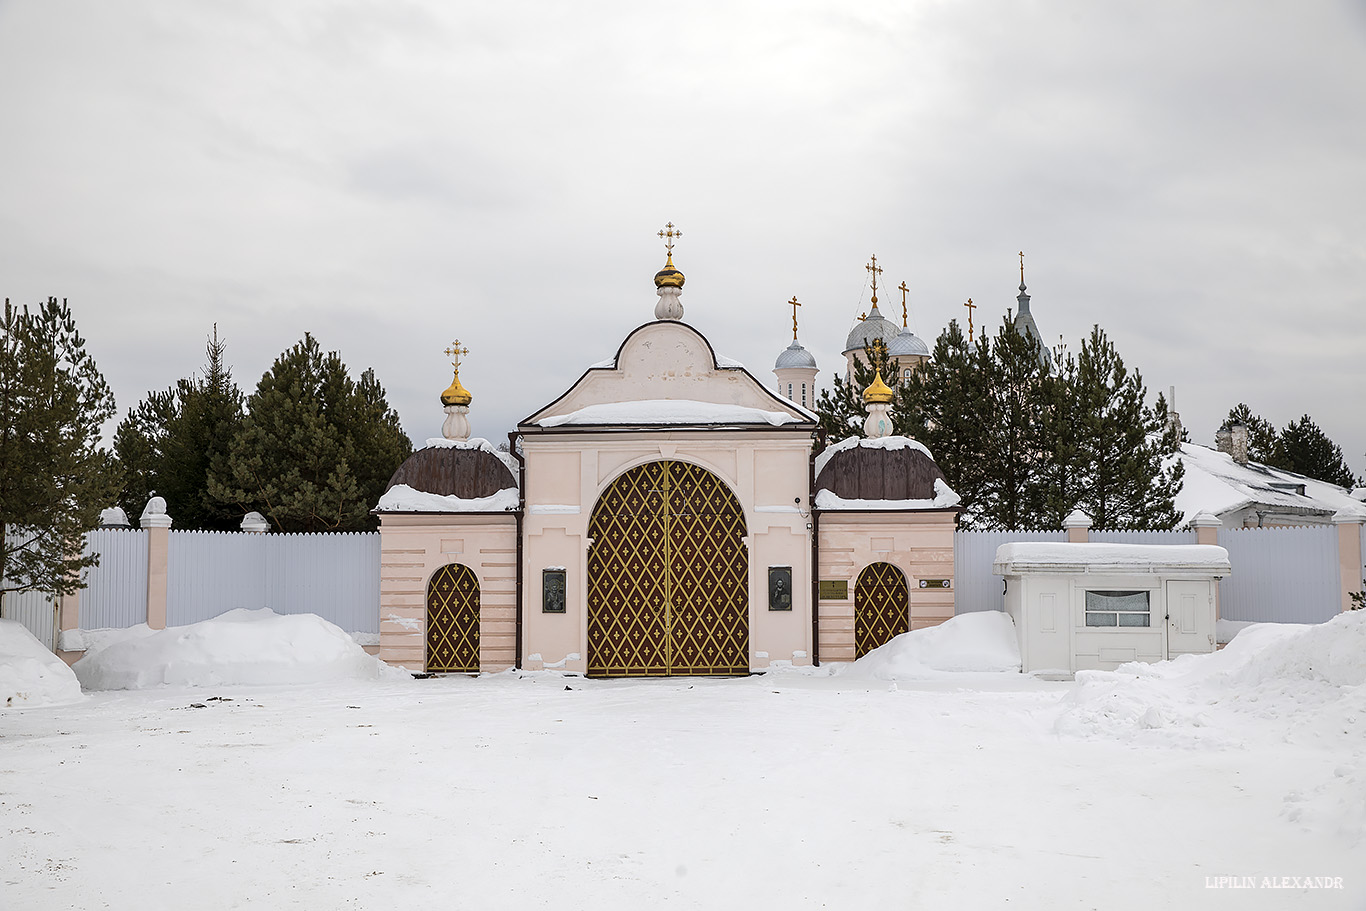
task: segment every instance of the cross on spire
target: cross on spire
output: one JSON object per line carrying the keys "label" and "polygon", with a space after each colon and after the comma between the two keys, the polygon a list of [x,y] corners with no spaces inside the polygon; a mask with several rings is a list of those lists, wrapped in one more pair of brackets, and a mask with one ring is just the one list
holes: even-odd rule
{"label": "cross on spire", "polygon": [[970,343],[973,336],[973,312],[977,305],[974,304],[970,297],[964,305],[969,311],[969,330],[968,339]]}
{"label": "cross on spire", "polygon": [[872,275],[872,288],[871,302],[874,308],[877,303],[877,284],[878,276],[883,272],[882,268],[878,266],[876,256],[872,254],[870,264],[865,266],[866,270]]}
{"label": "cross on spire", "polygon": [[674,238],[683,236],[681,230],[676,230],[672,222],[666,223],[666,228],[658,232],[659,237],[666,239],[666,249],[669,261],[671,264],[671,256],[674,243]]}
{"label": "cross on spire", "polygon": [[1020,260],[1020,266],[1021,284],[1023,287],[1025,281],[1024,272],[1024,255],[1021,250],[1018,255]]}
{"label": "cross on spire", "polygon": [[468,348],[461,346],[459,340],[454,340],[451,345],[446,348],[444,352],[447,356],[456,358],[451,365],[458,371],[460,357],[470,353]]}
{"label": "cross on spire", "polygon": [[802,306],[795,295],[788,303],[793,309],[793,326],[794,342],[797,341],[798,322],[797,317],[797,307]]}
{"label": "cross on spire", "polygon": [[909,290],[904,280],[897,288],[902,292],[903,316],[903,328],[908,328],[908,313],[907,300],[906,296]]}

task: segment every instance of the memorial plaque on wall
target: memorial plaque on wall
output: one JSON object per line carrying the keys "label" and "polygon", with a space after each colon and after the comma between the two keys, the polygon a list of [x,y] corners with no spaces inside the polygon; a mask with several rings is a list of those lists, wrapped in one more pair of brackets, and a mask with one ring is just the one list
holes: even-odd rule
{"label": "memorial plaque on wall", "polygon": [[951,589],[951,579],[919,579],[919,587],[923,589]]}
{"label": "memorial plaque on wall", "polygon": [[566,571],[561,569],[544,569],[543,574],[543,613],[566,613]]}
{"label": "memorial plaque on wall", "polygon": [[818,595],[820,600],[848,600],[848,580],[819,580]]}

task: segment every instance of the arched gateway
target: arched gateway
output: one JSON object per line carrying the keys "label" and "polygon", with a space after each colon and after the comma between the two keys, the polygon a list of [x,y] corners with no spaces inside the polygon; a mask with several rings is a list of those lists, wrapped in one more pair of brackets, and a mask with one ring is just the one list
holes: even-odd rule
{"label": "arched gateway", "polygon": [[430,673],[447,672],[480,672],[480,593],[478,579],[470,568],[461,564],[446,564],[434,573],[428,585],[427,594],[425,670]]}
{"label": "arched gateway", "polygon": [[909,593],[906,576],[897,566],[885,562],[875,562],[864,568],[857,578],[855,596],[855,657],[860,658],[909,629]]}
{"label": "arched gateway", "polygon": [[645,463],[620,475],[600,497],[591,516],[588,533],[593,542],[587,561],[587,671],[590,676],[733,675],[749,673],[749,574],[745,519],[740,503],[720,478],[703,468],[683,461],[664,460]]}

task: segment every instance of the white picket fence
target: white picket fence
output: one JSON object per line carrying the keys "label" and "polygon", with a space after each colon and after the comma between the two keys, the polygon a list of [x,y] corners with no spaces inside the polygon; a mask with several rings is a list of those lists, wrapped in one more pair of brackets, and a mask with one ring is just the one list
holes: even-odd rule
{"label": "white picket fence", "polygon": [[324,534],[256,534],[172,530],[168,540],[167,626],[180,626],[208,619],[235,608],[269,608],[280,614],[314,613],[350,632],[378,634],[380,541],[378,533]]}
{"label": "white picket fence", "polygon": [[1228,550],[1233,573],[1220,582],[1221,616],[1232,620],[1313,623],[1324,622],[1341,612],[1342,602],[1337,527],[1330,525],[1233,529],[1219,529],[1219,544]]}

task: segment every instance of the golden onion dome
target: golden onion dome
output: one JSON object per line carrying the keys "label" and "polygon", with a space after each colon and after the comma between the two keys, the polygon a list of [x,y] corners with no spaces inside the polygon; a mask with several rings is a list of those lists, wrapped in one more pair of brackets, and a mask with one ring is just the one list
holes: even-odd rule
{"label": "golden onion dome", "polygon": [[883,404],[890,403],[893,399],[894,394],[892,389],[886,385],[881,376],[879,368],[873,383],[863,391],[864,402],[868,404],[878,403]]}
{"label": "golden onion dome", "polygon": [[686,279],[683,273],[675,268],[670,253],[664,268],[656,274],[654,281],[656,288],[669,287],[682,288]]}
{"label": "golden onion dome", "polygon": [[441,395],[441,401],[444,406],[459,405],[468,406],[472,400],[472,395],[460,382],[457,369],[451,384]]}

